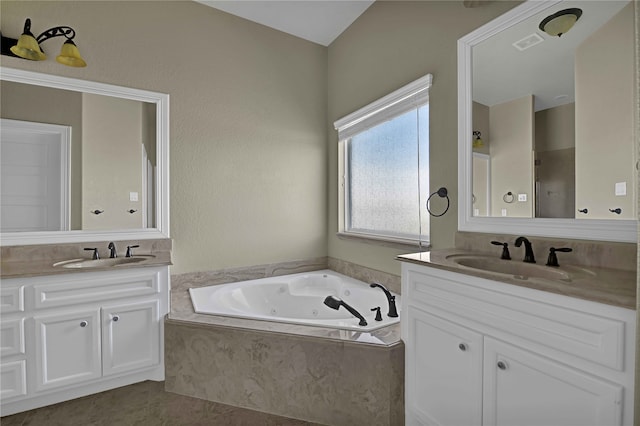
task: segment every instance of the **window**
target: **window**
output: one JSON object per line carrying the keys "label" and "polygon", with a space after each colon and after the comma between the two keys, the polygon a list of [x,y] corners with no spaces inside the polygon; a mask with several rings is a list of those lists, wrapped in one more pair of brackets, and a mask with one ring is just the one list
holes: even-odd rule
{"label": "window", "polygon": [[423,194],[429,190],[429,113],[428,92],[431,82],[431,74],[420,79],[336,122],[335,126],[339,133],[340,155],[340,234],[415,244],[428,242],[429,228],[429,216],[424,208],[427,199]]}

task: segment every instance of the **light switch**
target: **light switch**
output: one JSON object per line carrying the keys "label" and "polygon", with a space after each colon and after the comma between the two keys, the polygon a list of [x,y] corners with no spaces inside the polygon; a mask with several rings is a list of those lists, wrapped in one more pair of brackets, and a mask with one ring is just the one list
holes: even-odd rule
{"label": "light switch", "polygon": [[618,196],[622,196],[626,195],[626,182],[617,182],[619,183],[615,183],[615,195]]}
{"label": "light switch", "polygon": [[527,194],[525,193],[523,194],[518,194],[518,201],[521,202],[526,202],[527,200]]}
{"label": "light switch", "polygon": [[135,202],[139,201],[138,200],[138,192],[130,192],[130,201]]}

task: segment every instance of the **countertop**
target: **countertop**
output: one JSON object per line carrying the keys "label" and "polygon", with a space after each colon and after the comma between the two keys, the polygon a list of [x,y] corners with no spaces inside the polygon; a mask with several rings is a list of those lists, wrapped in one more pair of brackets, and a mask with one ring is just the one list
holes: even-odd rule
{"label": "countertop", "polygon": [[[491,280],[601,303],[632,309],[636,310],[636,271],[572,265],[562,265],[558,268],[552,268],[558,271],[584,271],[584,273],[572,274],[570,279],[527,278],[520,276],[492,272],[460,265],[452,260],[457,257],[464,256],[493,256],[501,262],[522,262],[518,260],[499,260],[499,256],[493,254],[466,251],[454,249],[415,253],[397,256],[398,260],[402,261]],[[551,268],[541,264],[537,264],[544,268]]]}
{"label": "countertop", "polygon": [[82,260],[92,260],[91,252],[85,248],[97,248],[101,259],[110,259],[109,241],[98,241],[75,243],[4,246],[0,247],[1,255],[0,260],[0,275],[2,279],[89,272],[102,271],[111,271],[134,268],[171,265],[171,258],[172,240],[167,238],[135,241],[127,240],[113,242],[115,246],[118,259],[126,259],[127,247],[133,248],[133,257],[145,258],[139,262],[101,267],[81,268],[66,268],[54,265],[58,263]]}

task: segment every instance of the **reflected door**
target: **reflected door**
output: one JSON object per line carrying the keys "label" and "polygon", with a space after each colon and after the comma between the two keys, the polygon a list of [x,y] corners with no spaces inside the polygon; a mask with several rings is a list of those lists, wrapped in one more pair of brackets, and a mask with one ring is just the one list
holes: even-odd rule
{"label": "reflected door", "polygon": [[71,131],[71,127],[13,120],[2,119],[0,141],[0,175],[1,180],[0,191],[1,215],[0,228],[2,232],[29,231],[56,231],[69,229],[69,148]]}

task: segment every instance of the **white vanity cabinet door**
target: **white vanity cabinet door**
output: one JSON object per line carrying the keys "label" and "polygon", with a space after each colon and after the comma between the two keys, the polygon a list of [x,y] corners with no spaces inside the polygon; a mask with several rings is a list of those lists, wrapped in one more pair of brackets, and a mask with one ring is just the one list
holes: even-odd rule
{"label": "white vanity cabinet door", "polygon": [[99,309],[83,311],[72,311],[61,314],[34,317],[36,334],[36,391],[41,391],[77,383],[83,382],[101,377],[100,324]]}
{"label": "white vanity cabinet door", "polygon": [[485,340],[483,425],[520,425],[587,426],[620,425],[622,417],[622,387],[603,380],[550,359],[488,337]]}
{"label": "white vanity cabinet door", "polygon": [[17,361],[9,362],[0,364],[0,400],[4,401],[13,398],[25,396],[27,393],[26,368],[26,360],[19,360]]}
{"label": "white vanity cabinet door", "polygon": [[160,364],[160,322],[158,300],[139,303],[102,306],[102,336],[103,358],[103,374],[107,376],[142,368],[154,366]]}
{"label": "white vanity cabinet door", "polygon": [[405,317],[408,322],[408,330],[409,338],[405,343],[407,367],[406,384],[407,388],[406,407],[408,425],[480,425],[482,417],[482,374],[483,346],[482,335],[466,328],[429,314],[410,305]]}

